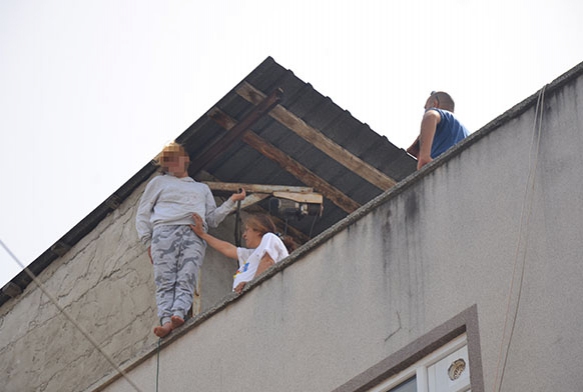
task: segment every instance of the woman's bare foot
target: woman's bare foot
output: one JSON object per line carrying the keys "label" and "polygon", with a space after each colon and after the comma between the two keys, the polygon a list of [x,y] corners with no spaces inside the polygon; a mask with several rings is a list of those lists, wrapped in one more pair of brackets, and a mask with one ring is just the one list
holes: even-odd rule
{"label": "woman's bare foot", "polygon": [[172,327],[174,329],[175,329],[183,325],[185,321],[184,320],[184,319],[179,316],[174,315],[171,317]]}
{"label": "woman's bare foot", "polygon": [[164,338],[166,336],[171,332],[173,328],[173,324],[170,322],[166,322],[164,325],[155,327],[153,333],[160,338]]}

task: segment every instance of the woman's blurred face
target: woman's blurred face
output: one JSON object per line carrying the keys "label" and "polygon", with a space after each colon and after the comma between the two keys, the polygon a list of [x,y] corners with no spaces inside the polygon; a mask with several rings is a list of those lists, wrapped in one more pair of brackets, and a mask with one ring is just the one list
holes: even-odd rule
{"label": "woman's blurred face", "polygon": [[177,177],[184,177],[189,173],[187,172],[190,162],[188,155],[174,154],[168,154],[162,157],[162,164],[168,173],[173,175]]}
{"label": "woman's blurred face", "polygon": [[261,242],[262,236],[259,232],[252,228],[246,225],[244,230],[243,237],[248,248],[257,248]]}

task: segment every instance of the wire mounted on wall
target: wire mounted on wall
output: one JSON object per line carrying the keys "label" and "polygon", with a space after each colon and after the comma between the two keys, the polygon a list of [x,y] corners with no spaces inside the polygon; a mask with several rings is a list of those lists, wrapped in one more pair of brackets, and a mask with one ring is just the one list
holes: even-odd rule
{"label": "wire mounted on wall", "polygon": [[[534,193],[536,181],[536,171],[538,164],[538,157],[540,149],[540,142],[542,131],[544,104],[546,85],[540,91],[537,101],[531,146],[529,153],[529,169],[522,207],[519,228],[517,244],[515,254],[514,267],[509,290],[506,314],[500,348],[499,356],[496,368],[496,373],[494,385],[494,391],[501,391],[510,348],[516,324],[522,291],[526,264],[526,256],[528,248],[528,232],[526,233],[524,241],[524,250],[521,264],[519,267],[519,255],[521,247],[523,228],[528,227],[533,208],[532,200]],[[515,283],[517,284],[517,295],[516,304],[513,311],[511,309],[511,301]],[[505,347],[504,344],[508,328],[510,328],[508,334],[508,342]],[[508,320],[512,312],[513,314],[512,321]],[[500,379],[497,378],[500,371]]]}

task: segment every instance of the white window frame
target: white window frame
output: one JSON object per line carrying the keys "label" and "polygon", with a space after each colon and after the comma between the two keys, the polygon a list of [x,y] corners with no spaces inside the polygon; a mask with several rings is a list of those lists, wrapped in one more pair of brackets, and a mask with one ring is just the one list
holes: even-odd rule
{"label": "white window frame", "polygon": [[464,333],[447,343],[443,346],[429,354],[411,366],[368,390],[366,392],[386,392],[398,386],[402,383],[415,376],[417,384],[417,392],[430,392],[428,386],[428,368],[437,362],[467,345],[467,335]]}

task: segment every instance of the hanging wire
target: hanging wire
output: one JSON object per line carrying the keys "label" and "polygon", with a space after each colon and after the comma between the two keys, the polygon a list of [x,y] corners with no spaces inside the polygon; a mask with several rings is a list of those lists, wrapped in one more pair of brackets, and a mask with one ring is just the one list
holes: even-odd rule
{"label": "hanging wire", "polygon": [[[540,148],[544,103],[545,85],[539,94],[535,111],[535,119],[533,127],[533,133],[529,158],[529,174],[527,180],[521,214],[517,244],[515,255],[514,268],[509,291],[505,320],[495,378],[494,387],[494,391],[501,391],[507,363],[509,351],[511,345],[520,303],[523,282],[525,271],[528,237],[527,231],[524,243],[524,251],[519,273],[518,266],[521,240],[523,227],[528,227],[532,213],[532,199],[534,194],[536,169],[538,165],[538,156]],[[518,289],[517,298],[507,344],[504,350],[504,342],[509,321],[510,309],[512,294],[514,290],[515,279],[518,274]],[[498,379],[499,371],[501,371],[499,384]],[[500,370],[501,361],[503,363]]]}
{"label": "hanging wire", "polygon": [[283,235],[286,236],[287,234],[288,226],[288,222],[289,218],[286,213],[285,222],[284,231]]}
{"label": "hanging wire", "polygon": [[4,243],[0,238],[0,244],[10,256],[23,270],[33,281],[37,286],[49,299],[57,308],[77,329],[102,355],[114,368],[136,391],[141,392],[141,391],[138,387],[127,375],[113,360],[109,355],[102,350],[94,339],[83,329],[63,307],[59,305],[55,297],[49,293],[47,289],[44,286],[30,270],[22,264],[19,260]]}
{"label": "hanging wire", "polygon": [[312,222],[309,233],[308,238],[311,239],[312,239],[312,236],[313,230],[315,226],[316,221],[317,221],[319,216],[317,215],[315,215]]}
{"label": "hanging wire", "polygon": [[[237,207],[235,221],[235,234],[234,232],[235,239],[235,243],[236,247],[241,247],[241,223],[240,218],[241,204],[241,200],[237,200]],[[240,192],[242,192],[242,189],[240,189]]]}

